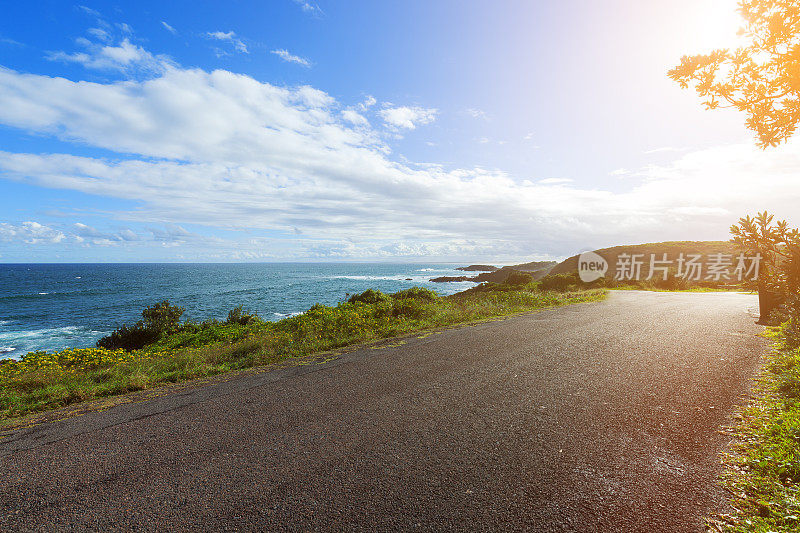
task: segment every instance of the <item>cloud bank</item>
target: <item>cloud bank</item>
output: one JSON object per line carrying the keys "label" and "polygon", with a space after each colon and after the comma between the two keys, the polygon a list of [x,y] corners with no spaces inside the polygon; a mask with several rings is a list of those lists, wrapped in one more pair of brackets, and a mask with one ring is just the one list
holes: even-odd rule
{"label": "cloud bank", "polygon": [[[481,258],[494,259],[570,254],[585,247],[669,239],[725,238],[728,225],[741,215],[766,207],[785,217],[795,212],[799,201],[800,152],[796,142],[765,153],[750,146],[727,146],[685,153],[670,163],[625,172],[625,190],[581,189],[579,180],[514,176],[499,170],[418,165],[393,156],[390,131],[409,130],[434,121],[438,110],[387,104],[376,112],[387,123],[388,131],[373,127],[364,115],[377,103],[373,96],[354,107],[347,107],[323,91],[310,86],[282,87],[229,71],[185,68],[123,40],[117,45],[88,46],[84,55],[53,55],[50,59],[79,62],[90,68],[129,69],[147,65],[150,76],[105,83],[67,79],[0,68],[0,125],[109,151],[106,157],[53,153],[19,153],[0,150],[0,177],[24,183],[134,201],[138,208],[117,213],[118,220],[171,225],[190,224],[239,231],[244,237],[234,242],[198,237],[162,240],[200,247],[207,256],[240,259],[277,258]],[[84,243],[129,245],[154,240],[132,231],[92,234],[88,227],[51,228],[35,222],[0,224],[0,240],[42,244],[81,238]],[[233,31],[212,37],[235,43]],[[246,237],[252,231],[272,232],[273,237]]]}

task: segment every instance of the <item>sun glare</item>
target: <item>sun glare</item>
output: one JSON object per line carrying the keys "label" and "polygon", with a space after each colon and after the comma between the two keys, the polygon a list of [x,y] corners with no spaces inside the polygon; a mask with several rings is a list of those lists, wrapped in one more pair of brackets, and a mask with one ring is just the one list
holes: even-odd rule
{"label": "sun glare", "polygon": [[707,51],[720,48],[733,48],[742,43],[743,39],[737,35],[738,29],[743,26],[744,20],[738,12],[738,0],[709,0],[701,2],[697,2],[682,18],[687,22],[684,32],[675,37],[686,50]]}

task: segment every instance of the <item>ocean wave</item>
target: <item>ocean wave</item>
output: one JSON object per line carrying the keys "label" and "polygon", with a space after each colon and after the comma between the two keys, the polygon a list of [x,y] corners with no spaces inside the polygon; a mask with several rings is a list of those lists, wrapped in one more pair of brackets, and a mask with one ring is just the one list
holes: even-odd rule
{"label": "ocean wave", "polygon": [[289,318],[301,315],[305,313],[305,311],[301,311],[297,312],[283,313],[274,312],[272,313],[274,317],[285,318]]}
{"label": "ocean wave", "polygon": [[[330,276],[326,279],[344,279],[362,281],[408,281],[409,277],[405,275],[381,276],[375,275],[340,275],[336,276]],[[427,278],[418,277],[417,279],[411,281],[427,281]]]}
{"label": "ocean wave", "polygon": [[66,326],[55,328],[45,328],[33,330],[19,330],[0,333],[0,341],[5,340],[18,340],[42,337],[51,337],[55,336],[66,337],[70,337],[80,335],[97,335],[105,332],[92,330],[83,326]]}
{"label": "ocean wave", "polygon": [[88,327],[71,325],[60,327],[9,331],[5,329],[0,334],[0,359],[15,358],[28,352],[40,350],[55,351],[71,347],[84,347],[93,345],[97,338],[108,334],[108,332],[95,330]]}

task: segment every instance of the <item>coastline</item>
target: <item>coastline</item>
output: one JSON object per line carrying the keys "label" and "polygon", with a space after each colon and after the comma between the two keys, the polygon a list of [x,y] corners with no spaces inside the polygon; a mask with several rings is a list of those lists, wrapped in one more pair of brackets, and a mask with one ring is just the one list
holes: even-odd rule
{"label": "coastline", "polygon": [[334,305],[350,294],[371,288],[393,293],[419,284],[445,295],[473,287],[472,283],[440,285],[429,282],[430,277],[459,273],[454,269],[462,264],[425,263],[326,263],[144,264],[50,264],[0,265],[0,346],[13,349],[0,353],[0,358],[19,357],[28,352],[42,349],[51,351],[72,347],[92,347],[96,341],[124,323],[135,321],[145,306],[165,299],[187,308],[187,317],[193,320],[224,319],[228,310],[241,304],[267,321],[277,321],[303,312],[316,303]]}
{"label": "coastline", "polygon": [[[267,322],[236,309],[230,311],[226,321],[178,322],[183,310],[162,302],[166,307],[151,307],[142,314],[168,312],[175,320],[162,331],[140,321],[134,328],[124,328],[104,339],[103,347],[28,353],[18,361],[8,359],[0,360],[0,418],[8,419],[93,399],[153,388],[161,384],[179,382],[277,363],[358,344],[443,327],[454,326],[557,306],[602,300],[606,293],[601,290],[563,292],[541,291],[537,285],[488,284],[446,296],[439,296],[429,289],[413,288],[390,294],[367,290],[333,306],[315,305],[300,315],[275,322]],[[144,345],[133,345],[145,332],[149,336]]]}

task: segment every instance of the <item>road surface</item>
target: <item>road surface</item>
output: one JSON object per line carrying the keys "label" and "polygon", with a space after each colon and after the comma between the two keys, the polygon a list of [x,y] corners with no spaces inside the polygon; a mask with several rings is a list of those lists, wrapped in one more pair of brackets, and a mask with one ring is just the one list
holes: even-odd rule
{"label": "road surface", "polygon": [[714,483],[728,438],[718,431],[745,399],[765,344],[755,323],[755,296],[731,293],[662,293],[613,291],[607,301],[566,307],[395,342],[381,349],[360,349],[326,362],[246,375],[229,381],[16,431],[0,441],[0,531],[84,529],[347,530],[419,529],[573,531],[702,531],[702,515],[725,509],[725,495]]}

